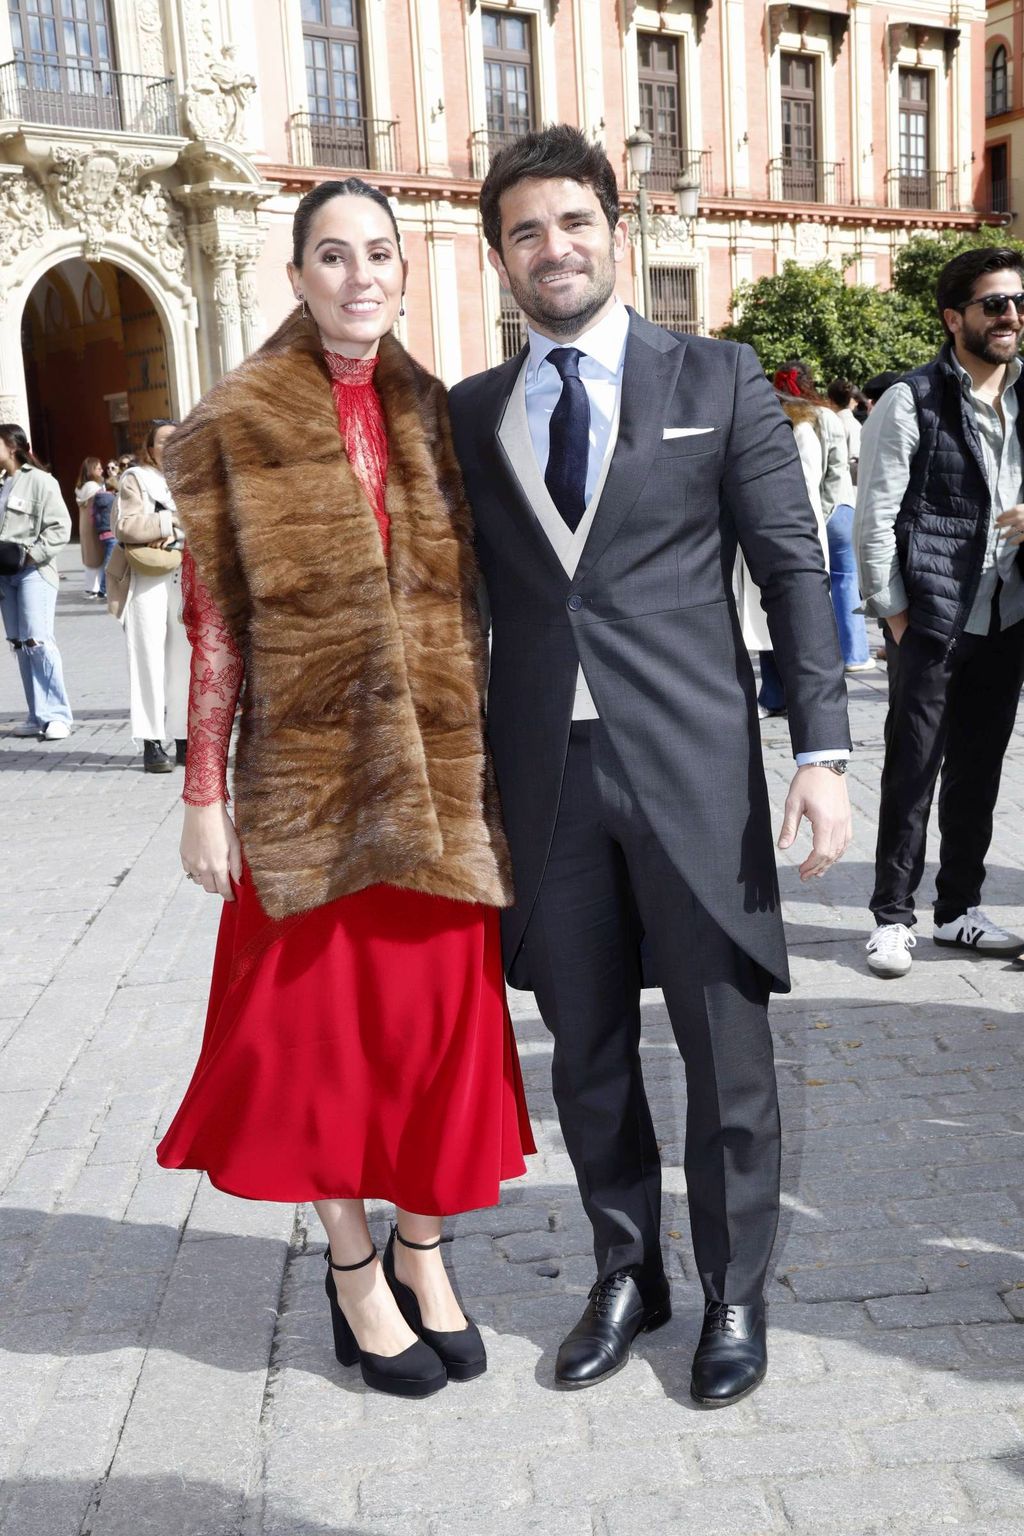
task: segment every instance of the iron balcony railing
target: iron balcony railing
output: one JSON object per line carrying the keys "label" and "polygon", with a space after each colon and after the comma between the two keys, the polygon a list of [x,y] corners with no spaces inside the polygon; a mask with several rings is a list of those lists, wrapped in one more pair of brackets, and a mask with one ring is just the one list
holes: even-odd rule
{"label": "iron balcony railing", "polygon": [[845,163],[809,159],[797,159],[785,155],[771,160],[768,165],[770,197],[777,201],[823,204],[844,204],[846,200],[845,177]]}
{"label": "iron balcony railing", "polygon": [[399,121],[325,113],[306,109],[291,117],[291,138],[293,162],[298,165],[330,167],[340,169],[362,169],[394,173],[400,165]]}
{"label": "iron balcony railing", "polygon": [[474,179],[483,180],[486,176],[492,159],[500,150],[516,141],[522,135],[515,131],[501,131],[488,128],[471,133],[470,142],[471,174]]}
{"label": "iron balcony railing", "polygon": [[935,211],[960,211],[956,178],[953,172],[911,172],[898,169],[887,172],[885,179],[888,189],[889,205],[905,209],[917,209]]}
{"label": "iron balcony railing", "polygon": [[5,118],[46,125],[175,137],[179,129],[174,83],[172,77],[152,77],[83,64],[64,65],[31,58],[17,58],[0,65],[0,110]]}
{"label": "iron balcony railing", "polygon": [[711,153],[709,149],[693,151],[677,146],[664,146],[655,144],[652,154],[652,165],[646,180],[648,191],[672,191],[676,182],[681,179],[699,184],[701,196],[706,197],[711,193]]}

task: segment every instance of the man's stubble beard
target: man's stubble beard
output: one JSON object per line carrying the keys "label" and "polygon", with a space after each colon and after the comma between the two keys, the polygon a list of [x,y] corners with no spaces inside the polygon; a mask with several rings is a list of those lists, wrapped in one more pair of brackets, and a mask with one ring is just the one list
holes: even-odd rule
{"label": "man's stubble beard", "polygon": [[615,289],[615,275],[612,244],[610,242],[606,267],[601,270],[588,269],[592,279],[582,304],[571,313],[546,308],[541,295],[534,286],[523,286],[508,273],[510,291],[528,320],[543,327],[557,337],[573,337],[582,331],[607,303]]}

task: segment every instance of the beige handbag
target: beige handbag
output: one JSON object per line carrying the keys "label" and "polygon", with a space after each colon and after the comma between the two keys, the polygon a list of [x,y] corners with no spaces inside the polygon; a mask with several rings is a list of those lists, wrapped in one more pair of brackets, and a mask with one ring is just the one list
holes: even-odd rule
{"label": "beige handbag", "polygon": [[140,574],[148,576],[157,576],[164,575],[179,568],[182,562],[182,553],[180,549],[169,549],[160,544],[148,545],[125,545],[124,550],[129,567]]}
{"label": "beige handbag", "polygon": [[120,619],[127,601],[131,575],[131,571],[123,545],[117,544],[108,563],[105,576],[108,611],[116,618]]}

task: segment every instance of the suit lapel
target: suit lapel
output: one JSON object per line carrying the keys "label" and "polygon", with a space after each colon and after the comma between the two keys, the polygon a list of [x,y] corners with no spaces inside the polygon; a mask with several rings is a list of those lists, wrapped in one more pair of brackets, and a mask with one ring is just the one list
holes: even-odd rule
{"label": "suit lapel", "polygon": [[[528,473],[521,480],[516,464],[501,439],[502,422],[521,371],[525,364],[528,352],[524,349],[517,357],[494,372],[493,391],[481,412],[481,432],[484,455],[497,468],[496,499],[502,509],[539,547],[551,571],[557,574],[562,585],[567,585],[569,578],[538,519],[524,485],[524,479],[529,483]],[[532,443],[520,444],[520,452],[532,452]]]}
{"label": "suit lapel", "polygon": [[664,418],[676,386],[687,342],[645,321],[632,312],[624,362],[617,441],[590,534],[576,570],[576,581],[582,580],[595,565],[638,500],[653,461],[660,448]]}

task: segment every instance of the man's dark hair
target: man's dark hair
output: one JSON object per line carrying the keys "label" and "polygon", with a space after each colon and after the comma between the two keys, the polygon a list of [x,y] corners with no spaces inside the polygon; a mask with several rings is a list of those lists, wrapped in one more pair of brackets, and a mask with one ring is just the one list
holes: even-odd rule
{"label": "man's dark hair", "polygon": [[484,234],[491,247],[501,253],[500,197],[504,193],[526,178],[571,180],[591,188],[598,200],[612,231],[620,215],[619,194],[614,171],[602,146],[593,142],[579,129],[565,123],[522,135],[495,155],[481,190],[480,204]]}
{"label": "man's dark hair", "polygon": [[902,379],[903,374],[895,370],[881,372],[871,378],[863,385],[863,396],[874,405],[887,390]]}
{"label": "man's dark hair", "polygon": [[953,334],[945,324],[943,313],[946,308],[961,309],[973,296],[973,289],[978,278],[988,274],[1008,270],[1024,275],[1024,254],[1007,248],[985,247],[965,251],[952,259],[941,269],[936,286],[936,300],[939,317],[948,336]]}

